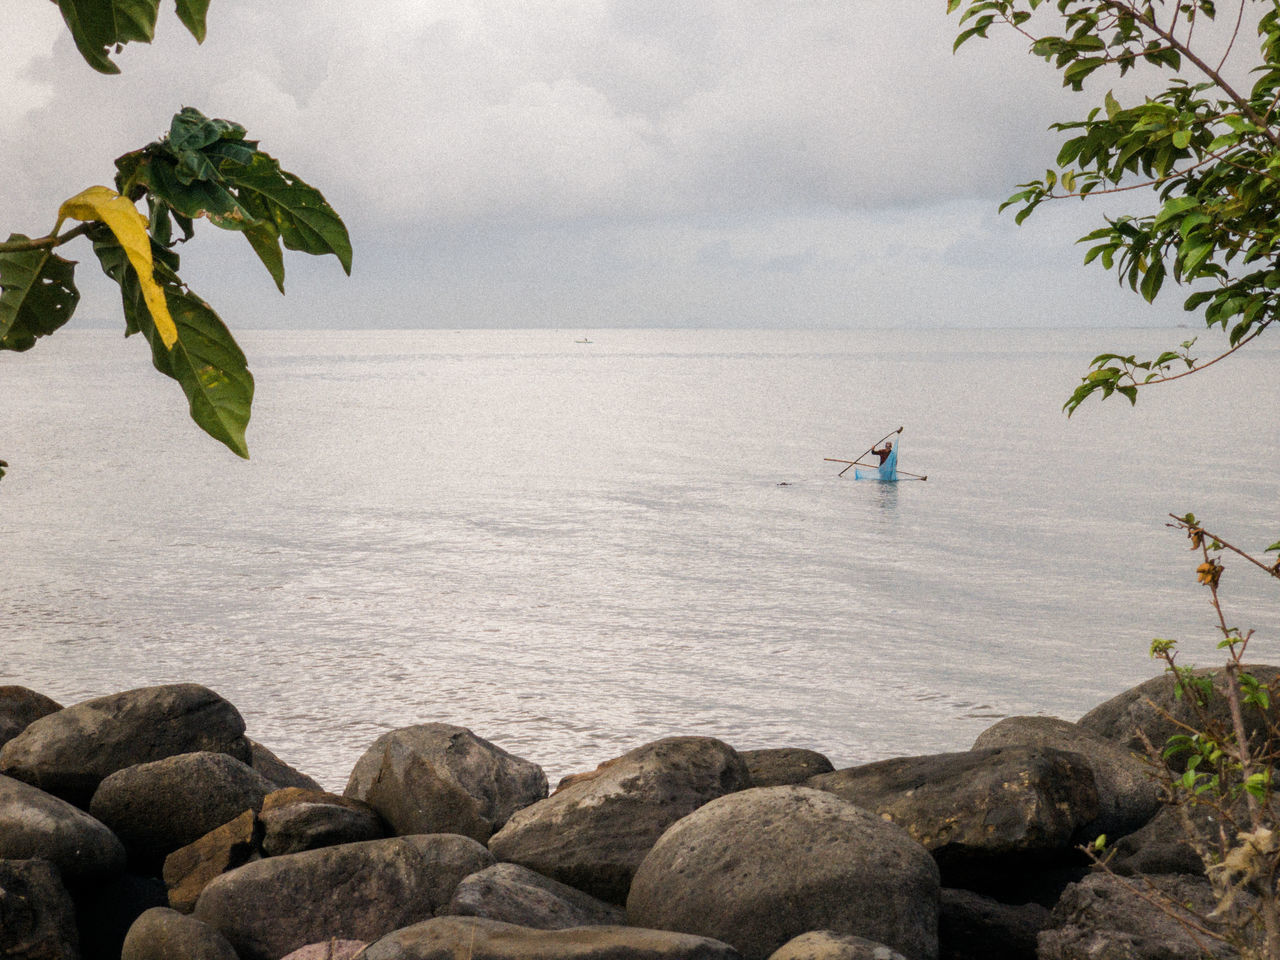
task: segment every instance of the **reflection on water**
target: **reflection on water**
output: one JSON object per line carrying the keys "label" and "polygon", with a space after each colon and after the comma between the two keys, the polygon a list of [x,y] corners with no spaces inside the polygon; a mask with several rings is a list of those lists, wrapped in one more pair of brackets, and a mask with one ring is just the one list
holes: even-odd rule
{"label": "reflection on water", "polygon": [[[1102,346],[1163,344],[1158,333],[959,332],[885,333],[599,331],[588,353],[557,332],[258,333],[244,339],[259,383],[248,464],[222,452],[192,428],[170,383],[149,373],[133,342],[73,331],[22,357],[0,357],[7,395],[0,431],[11,472],[0,485],[0,565],[17,575],[0,581],[0,683],[26,684],[67,702],[148,683],[197,681],[218,689],[245,713],[251,736],[335,789],[366,746],[388,728],[436,720],[458,723],[546,767],[552,781],[656,737],[680,733],[716,735],[741,748],[794,745],[821,750],[841,765],[901,754],[966,748],[980,731],[1002,716],[1039,711],[1071,718],[1154,671],[1144,655],[1151,635],[1184,637],[1192,660],[1213,657],[1213,633],[1179,539],[1161,526],[1165,512],[1192,509],[1248,541],[1269,542],[1279,437],[1253,429],[1249,411],[1275,407],[1274,352],[1242,357],[1231,380],[1189,381],[1134,411],[1108,404],[1064,419],[1059,408],[1076,375]],[[847,457],[901,422],[901,467],[931,478],[897,485],[843,480],[824,456]],[[1267,587],[1241,575],[1233,585],[1264,650],[1279,610]],[[1242,454],[1226,473],[1197,452],[1225,446]],[[1220,418],[1204,423],[1197,412],[1211,394]],[[1168,446],[1172,423],[1189,453]]]}

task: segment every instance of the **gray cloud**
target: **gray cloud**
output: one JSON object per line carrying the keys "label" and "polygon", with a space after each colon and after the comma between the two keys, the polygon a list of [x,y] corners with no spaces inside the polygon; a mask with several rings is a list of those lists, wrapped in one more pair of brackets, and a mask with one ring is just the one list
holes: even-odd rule
{"label": "gray cloud", "polygon": [[[994,207],[1017,181],[1042,170],[1055,150],[1047,125],[1085,108],[1013,37],[950,52],[955,26],[936,5],[897,0],[575,0],[370,1],[360,5],[212,0],[207,42],[199,49],[165,7],[155,44],[121,52],[122,77],[99,77],[82,64],[48,0],[6,0],[25,27],[0,40],[1,224],[29,232],[49,229],[58,201],[91,183],[110,182],[112,157],[157,136],[182,104],[238,120],[288,167],[322,189],[347,220],[356,244],[356,274],[347,281],[334,264],[289,257],[289,297],[281,300],[236,238],[198,238],[185,253],[188,278],[233,324],[491,325],[983,323],[1017,318],[1016,296],[1048,303],[1021,311],[1024,320],[1071,322],[1070,304],[1128,310],[1129,302],[1088,288],[1070,240],[1089,225],[1078,213],[1051,214],[1015,235],[1011,217],[993,218]],[[85,312],[112,314],[107,286],[87,281]]]}

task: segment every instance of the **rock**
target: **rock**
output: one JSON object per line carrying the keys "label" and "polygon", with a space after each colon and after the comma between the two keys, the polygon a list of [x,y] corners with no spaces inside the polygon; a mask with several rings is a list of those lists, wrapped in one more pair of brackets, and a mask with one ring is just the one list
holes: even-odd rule
{"label": "rock", "polygon": [[90,813],[108,825],[124,842],[132,863],[145,870],[159,871],[166,855],[194,841],[246,811],[259,809],[273,785],[248,765],[223,753],[199,752],[178,755],[122,769],[104,778],[91,800]]}
{"label": "rock", "polygon": [[746,767],[735,751],[722,741],[703,737],[672,737],[641,746],[558,788],[554,795],[516,813],[490,841],[490,848],[499,860],[517,863],[612,903],[624,903],[634,870],[668,826],[712,799],[751,786]]}
{"label": "rock", "polygon": [[274,960],[293,950],[331,937],[372,941],[389,932],[432,916],[448,903],[460,879],[493,864],[492,856],[479,844],[465,836],[437,834],[401,837],[335,846],[251,862],[211,881],[197,900],[194,916],[223,932],[242,960]]}
{"label": "rock", "polygon": [[269,794],[264,802],[260,818],[264,833],[262,849],[267,856],[278,856],[328,846],[383,838],[386,834],[378,814],[365,803],[319,791],[287,788]]}
{"label": "rock", "polygon": [[239,816],[190,844],[171,853],[164,862],[163,877],[167,890],[168,906],[185,914],[192,911],[201,892],[214,878],[261,857],[263,830],[254,811],[247,810]]}
{"label": "rock", "polygon": [[939,923],[940,954],[948,960],[1035,960],[1038,934],[1049,924],[1050,910],[1036,902],[1016,905],[1001,903],[971,891],[947,888],[941,891]]}
{"label": "rock", "polygon": [[548,795],[546,776],[538,765],[516,757],[463,728],[439,722],[397,729],[379,737],[356,763],[343,795],[370,803],[397,835],[444,832],[467,835],[483,843],[506,822],[513,812]]}
{"label": "rock", "polygon": [[824,773],[832,772],[834,768],[829,759],[816,751],[799,748],[773,748],[738,752],[747,767],[752,786],[761,787],[802,784],[810,777]]}
{"label": "rock", "polygon": [[314,779],[302,773],[283,761],[267,748],[251,739],[246,738],[251,751],[250,766],[278,788],[288,788],[292,787],[320,791],[321,787]]}
{"label": "rock", "polygon": [[0,749],[0,773],[19,779],[83,808],[87,806],[102,779],[123,768],[183,753],[206,751],[225,753],[247,763],[251,754],[244,736],[244,722],[235,707],[208,688],[193,683],[141,688],[86,701],[39,718]]}
{"label": "rock", "polygon": [[1026,869],[1035,861],[1081,858],[1072,845],[1081,827],[1097,818],[1099,806],[1091,768],[1081,756],[1047,747],[1003,747],[994,749],[885,760],[814,777],[808,783],[900,824],[935,856],[946,885],[982,890],[982,881],[1017,864]]}
{"label": "rock", "polygon": [[79,960],[80,956],[73,903],[62,883],[57,867],[44,859],[0,859],[0,956],[17,960]]}
{"label": "rock", "polygon": [[1081,828],[1077,838],[1082,844],[1091,842],[1101,833],[1113,840],[1140,827],[1152,818],[1158,810],[1161,791],[1152,767],[1133,752],[1078,725],[1056,718],[1040,716],[1017,716],[1003,719],[982,733],[973,744],[973,750],[1020,745],[1045,746],[1082,755],[1091,767],[1098,794],[1099,816]]}
{"label": "rock", "polygon": [[[1207,953],[1173,917],[1135,894],[1125,880],[1099,872],[1068,888],[1054,909],[1049,927],[1038,936],[1038,960],[1202,960],[1206,955],[1224,958],[1237,956],[1232,949],[1201,936]],[[1215,902],[1206,879],[1179,875],[1143,878],[1158,889],[1167,908],[1186,917],[1185,904],[1201,915],[1212,910]]]}
{"label": "rock", "polygon": [[119,960],[124,941],[131,926],[141,914],[151,908],[166,906],[166,892],[163,884],[158,878],[126,873],[106,883],[96,883],[82,886],[73,892],[83,960]]}
{"label": "rock", "polygon": [[191,917],[168,908],[158,907],[144,912],[132,925],[123,945],[120,960],[238,960],[235,951],[224,937],[211,927]]}
{"label": "rock", "polygon": [[[1175,696],[1175,683],[1172,675],[1165,673],[1121,693],[1086,713],[1078,722],[1080,726],[1105,739],[1111,740],[1136,753],[1146,756],[1148,751],[1142,741],[1144,735],[1157,752],[1163,751],[1169,737],[1185,731],[1179,724],[1187,724],[1198,729],[1198,722],[1190,698]],[[1229,712],[1225,695],[1225,678],[1222,670],[1201,669],[1195,672],[1200,676],[1214,675],[1214,694],[1207,712],[1214,722],[1230,729]],[[1251,736],[1265,728],[1266,718],[1255,706],[1245,706],[1243,712],[1246,730]],[[1280,666],[1255,665],[1245,668],[1266,685],[1280,681]],[[1179,773],[1185,768],[1186,755],[1179,755],[1168,759],[1169,766]],[[1280,703],[1273,698],[1270,714],[1272,723],[1280,722]]]}
{"label": "rock", "polygon": [[359,960],[454,960],[461,957],[470,960],[739,960],[739,955],[728,945],[704,938],[674,933],[615,926],[584,927],[558,930],[537,930],[480,918],[441,917],[400,929],[370,944]]}
{"label": "rock", "polygon": [[728,942],[749,960],[763,960],[792,938],[809,931],[824,930],[876,940],[916,960],[937,958],[938,869],[926,850],[903,829],[829,793],[801,786],[750,789],[714,800],[676,823],[662,835],[636,872],[627,903],[628,920],[632,925],[692,933]]}
{"label": "rock", "polygon": [[583,892],[512,863],[500,863],[462,879],[444,913],[450,915],[475,916],[538,929],[559,929],[582,926],[625,924],[625,912],[620,908],[600,901]]}
{"label": "rock", "polygon": [[25,687],[13,685],[0,685],[0,747],[19,734],[31,723],[44,716],[62,709],[61,705],[44,695]]}
{"label": "rock", "polygon": [[323,942],[305,946],[288,954],[283,960],[352,960],[368,945],[365,941],[329,939]]}
{"label": "rock", "polygon": [[811,931],[790,940],[770,956],[767,960],[909,960],[901,954],[882,944],[860,937],[835,933],[831,931]]}
{"label": "rock", "polygon": [[6,776],[0,776],[0,859],[23,860],[37,857],[53,862],[68,882],[101,878],[122,872],[126,863],[125,848],[108,827],[76,807],[30,785]]}

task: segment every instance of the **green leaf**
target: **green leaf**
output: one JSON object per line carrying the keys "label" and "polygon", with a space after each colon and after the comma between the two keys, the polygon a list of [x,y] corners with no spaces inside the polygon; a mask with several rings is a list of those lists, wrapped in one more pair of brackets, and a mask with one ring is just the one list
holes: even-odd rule
{"label": "green leaf", "polygon": [[[0,350],[24,351],[33,347],[39,338],[51,334],[68,321],[74,312],[80,296],[74,282],[74,261],[65,260],[47,249],[0,254]],[[19,233],[8,237],[11,242],[29,239]]]}
{"label": "green leaf", "polygon": [[177,14],[180,20],[199,43],[203,43],[206,35],[206,17],[209,0],[176,0]]}
{"label": "green leaf", "polygon": [[283,294],[285,271],[283,256],[278,233],[269,221],[260,221],[242,231],[246,239],[272,277],[279,291]]}
{"label": "green leaf", "polygon": [[119,67],[109,58],[108,49],[133,41],[149,43],[153,38],[160,0],[57,0],[59,8],[79,51],[89,65],[100,72],[110,74],[119,73]]}
{"label": "green leaf", "polygon": [[278,162],[266,154],[258,151],[246,168],[223,172],[227,181],[236,191],[241,202],[257,218],[273,222],[285,246],[290,249],[317,255],[332,253],[338,258],[346,273],[350,275],[352,252],[349,237],[345,225],[320,192],[292,174],[280,169]]}
{"label": "green leaf", "polygon": [[111,238],[97,238],[93,246],[106,274],[120,284],[124,311],[131,331],[142,331],[151,345],[153,365],[162,373],[178,381],[188,399],[191,417],[201,428],[241,457],[249,457],[244,435],[250,416],[254,384],[243,354],[223,322],[208,304],[186,288],[171,266],[177,257],[156,258],[155,277],[162,287],[180,338],[172,349],[166,349],[144,303],[137,276],[118,244]]}

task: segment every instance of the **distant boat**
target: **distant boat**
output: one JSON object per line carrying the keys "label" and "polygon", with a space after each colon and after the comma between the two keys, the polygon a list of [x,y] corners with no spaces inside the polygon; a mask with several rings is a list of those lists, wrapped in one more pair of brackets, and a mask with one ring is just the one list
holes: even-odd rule
{"label": "distant boat", "polygon": [[589,339],[585,338],[581,338],[574,341],[576,343],[592,343],[593,341]]}

